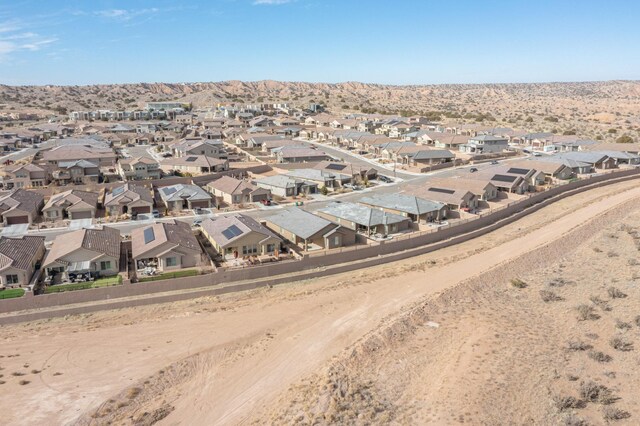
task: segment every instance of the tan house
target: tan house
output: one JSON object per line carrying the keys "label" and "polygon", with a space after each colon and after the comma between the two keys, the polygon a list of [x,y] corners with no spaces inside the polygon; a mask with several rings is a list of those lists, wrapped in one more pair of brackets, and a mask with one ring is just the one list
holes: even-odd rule
{"label": "tan house", "polygon": [[448,178],[438,179],[437,182],[438,187],[472,192],[476,197],[478,201],[491,201],[498,197],[498,190],[496,186],[486,180],[476,179],[468,178]]}
{"label": "tan house", "polygon": [[108,215],[117,216],[124,214],[144,214],[151,213],[153,209],[153,196],[151,190],[143,186],[127,183],[121,186],[116,187],[107,192],[103,204]]}
{"label": "tan house", "polygon": [[0,288],[17,287],[23,287],[28,285],[35,271],[36,264],[41,260],[45,252],[44,237],[34,236],[25,236],[18,238],[12,238],[0,237]]}
{"label": "tan house", "polygon": [[22,189],[17,189],[9,194],[0,197],[0,216],[4,225],[25,224],[32,224],[35,219],[38,215],[44,203],[44,197],[39,193]]}
{"label": "tan house", "polygon": [[104,227],[100,229],[81,229],[56,236],[51,248],[47,254],[43,263],[43,268],[50,277],[60,274],[77,273],[89,273],[95,277],[102,276],[109,276],[118,274],[120,266],[121,239],[119,229]]}
{"label": "tan house", "polygon": [[83,191],[72,189],[52,196],[42,209],[45,220],[72,219],[83,219],[94,218],[97,209],[98,199],[98,193]]}
{"label": "tan house", "polygon": [[34,188],[46,186],[49,182],[48,177],[48,173],[45,168],[32,164],[26,164],[22,165],[7,166],[4,170],[5,174],[4,185],[6,189],[23,188]]}
{"label": "tan house", "polygon": [[266,226],[281,236],[305,250],[322,249],[331,249],[355,244],[356,240],[356,235],[355,231],[336,224],[324,218],[315,215],[298,208],[289,208],[276,215],[266,218]]}
{"label": "tan house", "polygon": [[138,157],[136,158],[131,158],[121,159],[118,163],[118,172],[123,179],[124,180],[134,180],[157,179],[161,179],[162,171],[158,162],[148,157]]}
{"label": "tan house", "polygon": [[211,243],[218,253],[227,258],[232,259],[240,257],[256,255],[271,255],[280,250],[281,239],[269,229],[261,224],[251,217],[239,214],[214,219],[206,219],[202,224],[202,230],[203,234]]}
{"label": "tan house", "polygon": [[157,271],[170,271],[196,267],[201,264],[201,248],[190,227],[186,222],[175,221],[158,223],[134,229],[131,234],[132,246],[132,257],[138,270],[153,266]]}
{"label": "tan house", "polygon": [[228,170],[229,166],[228,160],[219,159],[202,155],[192,155],[173,158],[169,158],[162,161],[160,166],[163,171],[167,173],[188,173],[192,175],[197,175],[224,171]]}
{"label": "tan house", "polygon": [[206,189],[217,198],[230,205],[234,204],[253,203],[271,199],[271,192],[267,189],[261,188],[250,182],[245,180],[241,180],[228,176],[224,176],[219,179],[212,181],[206,185]]}
{"label": "tan house", "polygon": [[473,209],[477,207],[478,201],[477,196],[467,189],[456,187],[450,187],[446,182],[430,181],[423,184],[407,188],[406,193],[425,199],[439,202],[447,205],[450,210]]}
{"label": "tan house", "polygon": [[178,184],[170,186],[162,187],[157,189],[159,195],[164,204],[165,208],[170,211],[178,211],[186,209],[207,208],[212,207],[212,196],[199,186],[191,184]]}
{"label": "tan house", "polygon": [[95,164],[100,167],[114,167],[116,164],[117,157],[113,150],[109,149],[99,148],[81,145],[62,145],[43,152],[42,157],[47,164],[58,166],[63,162],[71,162],[81,160],[88,161]]}
{"label": "tan house", "polygon": [[52,172],[52,178],[56,184],[61,186],[72,183],[75,184],[82,184],[86,185],[90,184],[99,183],[100,175],[100,168],[97,164],[84,160],[76,160],[72,161],[58,162],[57,169]]}

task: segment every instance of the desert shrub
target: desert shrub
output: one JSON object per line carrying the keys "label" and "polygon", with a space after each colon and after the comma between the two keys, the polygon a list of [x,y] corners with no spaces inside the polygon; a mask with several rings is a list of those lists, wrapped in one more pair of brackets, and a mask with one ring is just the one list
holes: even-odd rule
{"label": "desert shrub", "polygon": [[20,380],[19,383],[21,385],[26,385],[30,383],[30,381],[26,380]]}
{"label": "desert shrub", "polygon": [[592,345],[586,343],[578,340],[571,340],[573,341],[569,341],[567,345],[567,349],[571,351],[585,351],[591,349],[592,349]]}
{"label": "desert shrub", "polygon": [[554,401],[556,407],[559,411],[563,411],[574,408],[581,408],[585,406],[584,402],[572,396],[555,396]]}
{"label": "desert shrub", "polygon": [[620,298],[624,298],[628,296],[617,288],[612,286],[607,289],[607,292],[610,298],[611,297],[613,299]]}
{"label": "desert shrub", "polygon": [[137,387],[134,387],[128,390],[130,391],[127,392],[127,396],[129,399],[133,399],[137,397],[141,392],[141,389]]}
{"label": "desert shrub", "polygon": [[595,247],[594,246],[593,251],[597,253],[601,253],[602,251],[599,247]]}
{"label": "desert shrub", "polygon": [[570,415],[564,419],[564,426],[588,426],[588,422],[574,415]]}
{"label": "desert shrub", "polygon": [[559,301],[563,300],[563,298],[557,295],[555,292],[547,290],[540,290],[540,294],[541,298],[545,303]]}
{"label": "desert shrub", "polygon": [[602,299],[598,296],[592,295],[589,299],[593,304],[597,306],[604,311],[610,311],[612,310],[607,301],[606,301]]}
{"label": "desert shrub", "polygon": [[633,343],[629,342],[622,337],[620,336],[616,336],[612,338],[609,340],[610,346],[619,351],[624,351],[624,352],[633,350]]}
{"label": "desert shrub", "polygon": [[640,315],[639,315],[635,317],[634,321],[636,325],[636,326],[640,327]]}
{"label": "desert shrub", "polygon": [[611,362],[612,358],[611,356],[600,351],[589,351],[588,356],[592,359],[598,362],[603,363]]}
{"label": "desert shrub", "polygon": [[632,326],[630,323],[622,321],[619,319],[617,319],[616,322],[616,328],[622,330],[627,330],[632,328]]}
{"label": "desert shrub", "polygon": [[510,280],[511,284],[513,287],[522,289],[527,287],[527,283],[518,278],[515,278]]}
{"label": "desert shrub", "polygon": [[614,420],[620,420],[628,418],[631,416],[629,412],[615,407],[604,407],[603,412],[603,418],[608,421]]}
{"label": "desert shrub", "polygon": [[588,402],[597,403],[604,405],[608,405],[611,404],[617,400],[617,398],[609,388],[601,384],[591,381],[581,382],[580,387],[580,394],[581,398]]}
{"label": "desert shrub", "polygon": [[600,318],[594,311],[594,310],[593,306],[585,305],[587,304],[583,304],[576,307],[576,308],[578,315],[578,320],[581,321],[592,320],[596,320]]}

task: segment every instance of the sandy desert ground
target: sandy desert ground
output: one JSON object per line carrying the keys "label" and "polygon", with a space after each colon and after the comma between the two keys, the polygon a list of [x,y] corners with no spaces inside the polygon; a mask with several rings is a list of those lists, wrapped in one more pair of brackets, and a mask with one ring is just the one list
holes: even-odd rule
{"label": "sandy desert ground", "polygon": [[639,266],[636,262],[640,240],[640,189],[633,180],[570,197],[477,240],[409,260],[331,277],[228,296],[105,312],[2,327],[0,353],[0,410],[3,424],[308,424],[587,424],[604,424],[605,418],[620,417],[619,424],[636,424],[640,416],[638,356],[634,343],[640,333]]}

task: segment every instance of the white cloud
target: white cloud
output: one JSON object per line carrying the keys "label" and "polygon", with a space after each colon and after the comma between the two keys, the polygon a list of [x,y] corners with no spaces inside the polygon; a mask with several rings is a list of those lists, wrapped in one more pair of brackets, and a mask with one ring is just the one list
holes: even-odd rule
{"label": "white cloud", "polygon": [[94,12],[96,15],[104,18],[117,20],[122,21],[129,21],[137,17],[146,16],[158,13],[161,10],[157,8],[149,8],[145,9],[112,9],[102,10]]}
{"label": "white cloud", "polygon": [[37,33],[29,31],[23,31],[23,28],[28,26],[16,21],[0,23],[0,62],[4,62],[8,60],[12,54],[22,51],[28,51],[33,52],[42,50],[47,46],[57,41],[56,37],[44,37]]}
{"label": "white cloud", "polygon": [[294,0],[255,0],[252,5],[280,5],[290,3]]}

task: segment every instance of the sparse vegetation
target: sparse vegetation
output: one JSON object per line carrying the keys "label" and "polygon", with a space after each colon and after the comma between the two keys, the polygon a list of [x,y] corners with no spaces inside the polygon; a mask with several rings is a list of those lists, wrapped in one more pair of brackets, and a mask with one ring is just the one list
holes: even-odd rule
{"label": "sparse vegetation", "polygon": [[510,280],[511,285],[516,288],[523,289],[527,287],[527,283],[518,278],[514,278]]}
{"label": "sparse vegetation", "polygon": [[562,297],[558,296],[555,292],[547,290],[540,290],[540,294],[541,298],[545,303],[558,301],[562,301],[563,299]]}
{"label": "sparse vegetation", "polygon": [[568,341],[567,348],[570,351],[586,351],[593,348],[593,346],[584,342],[577,340]]}
{"label": "sparse vegetation", "polygon": [[580,383],[580,394],[581,398],[588,402],[596,403],[604,405],[609,405],[616,401],[617,399],[611,390],[607,387],[601,384],[599,384],[593,381],[588,381]]}
{"label": "sparse vegetation", "polygon": [[560,411],[564,411],[569,409],[580,408],[584,407],[584,402],[572,396],[555,396],[554,401],[556,408]]}
{"label": "sparse vegetation", "polygon": [[609,342],[611,347],[619,351],[627,352],[628,351],[632,351],[633,349],[633,344],[624,338],[620,336],[616,336],[612,338],[611,338]]}
{"label": "sparse vegetation", "polygon": [[578,316],[578,321],[596,320],[600,318],[600,316],[594,312],[594,307],[586,304],[582,304],[578,306],[577,305],[576,309]]}
{"label": "sparse vegetation", "polygon": [[614,407],[608,407],[603,407],[603,418],[608,421],[613,421],[625,419],[631,417],[630,413],[621,409]]}
{"label": "sparse vegetation", "polygon": [[614,299],[619,298],[624,298],[628,296],[617,288],[612,286],[607,289],[607,292],[610,298]]}
{"label": "sparse vegetation", "polygon": [[612,358],[611,356],[600,351],[589,351],[588,356],[592,359],[600,363],[606,363],[611,362]]}

